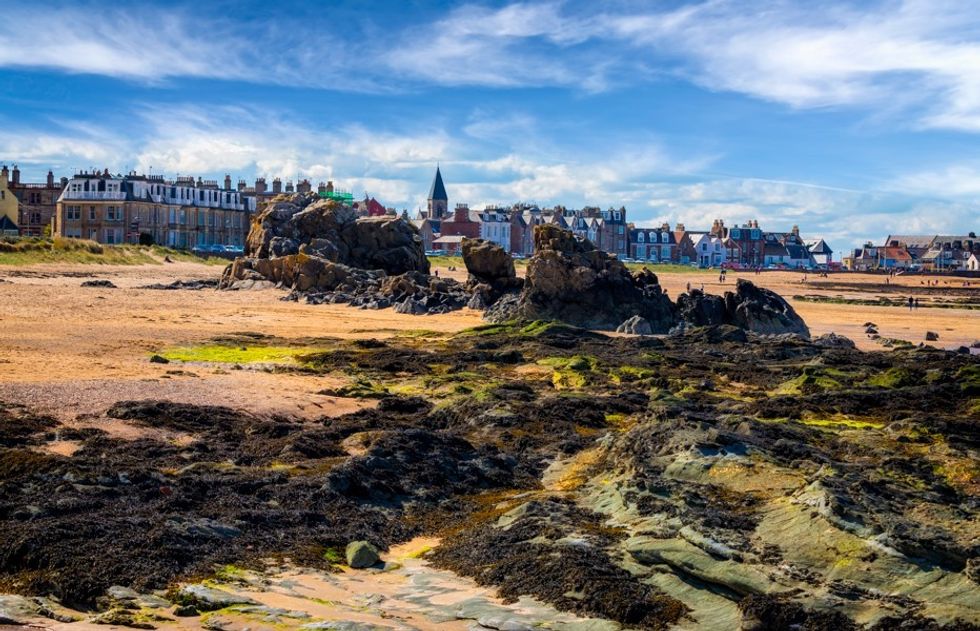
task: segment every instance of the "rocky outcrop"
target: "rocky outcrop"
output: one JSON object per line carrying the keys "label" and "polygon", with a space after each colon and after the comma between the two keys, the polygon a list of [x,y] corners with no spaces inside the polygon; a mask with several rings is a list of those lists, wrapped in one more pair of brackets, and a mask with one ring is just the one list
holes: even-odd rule
{"label": "rocky outcrop", "polygon": [[341,303],[366,308],[396,307],[402,314],[442,313],[465,306],[472,295],[457,282],[428,276],[429,265],[418,233],[411,224],[399,217],[357,217],[351,208],[330,200],[321,200],[316,194],[279,195],[254,221],[247,240],[246,257],[239,258],[226,268],[219,285],[221,289],[241,290],[273,285],[293,290],[286,300],[303,299],[310,304]]}
{"label": "rocky outcrop", "polygon": [[523,290],[517,297],[497,304],[486,314],[489,320],[498,322],[511,319],[528,320],[558,320],[581,327],[612,330],[632,316],[639,316],[649,321],[653,333],[667,332],[675,323],[675,307],[659,286],[656,275],[647,271],[633,276],[622,262],[605,252],[599,250],[591,243],[555,226],[543,225],[534,227],[535,255],[529,260]]}
{"label": "rocky outcrop", "polygon": [[761,334],[779,334],[790,333],[809,338],[809,330],[804,321],[784,299],[774,292],[756,286],[746,279],[738,279],[735,293],[727,292],[725,296],[725,304],[727,315],[731,323],[749,331]]}
{"label": "rocky outcrop", "polygon": [[711,326],[725,323],[728,319],[724,298],[720,296],[707,294],[700,290],[694,289],[689,293],[680,295],[677,300],[678,316],[681,321],[693,326]]}
{"label": "rocky outcrop", "polygon": [[258,259],[274,258],[302,254],[363,269],[380,269],[389,274],[398,274],[410,271],[429,272],[429,267],[419,235],[411,224],[397,216],[369,217],[358,217],[352,208],[331,200],[320,199],[316,194],[299,193],[276,197],[266,209],[254,219],[246,243],[246,257]]}
{"label": "rocky outcrop", "polygon": [[523,285],[523,279],[517,277],[513,259],[502,247],[495,243],[481,239],[466,239],[462,240],[462,257],[469,276],[466,286],[473,294],[467,306],[484,311],[506,294],[520,289]]}
{"label": "rocky outcrop", "polygon": [[246,257],[238,259],[227,268],[220,284],[221,288],[233,288],[235,281],[265,279],[298,291],[331,290],[351,275],[350,269],[378,271],[393,275],[409,272],[429,272],[429,264],[423,250],[422,241],[414,227],[400,217],[357,217],[353,209],[332,200],[324,200],[313,194],[300,193],[276,197],[266,210],[254,219],[246,244]]}
{"label": "rocky outcrop", "polygon": [[727,292],[723,297],[705,294],[701,291],[696,289],[687,294],[680,294],[677,303],[678,317],[681,323],[687,326],[715,326],[725,324],[734,325],[751,332],[767,335],[795,334],[809,339],[809,330],[804,321],[784,299],[774,292],[757,286],[745,279],[738,279],[735,292]]}

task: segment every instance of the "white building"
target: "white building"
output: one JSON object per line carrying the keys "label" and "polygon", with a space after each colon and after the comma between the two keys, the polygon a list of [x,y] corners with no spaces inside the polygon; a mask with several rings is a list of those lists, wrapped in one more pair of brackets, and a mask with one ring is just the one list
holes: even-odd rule
{"label": "white building", "polygon": [[699,233],[697,236],[690,234],[694,242],[694,247],[696,254],[696,261],[699,267],[719,267],[727,261],[727,252],[720,237],[713,236],[709,233]]}
{"label": "white building", "polygon": [[506,211],[495,207],[488,207],[478,214],[478,220],[480,224],[480,238],[498,244],[507,252],[511,252],[511,223],[509,215]]}

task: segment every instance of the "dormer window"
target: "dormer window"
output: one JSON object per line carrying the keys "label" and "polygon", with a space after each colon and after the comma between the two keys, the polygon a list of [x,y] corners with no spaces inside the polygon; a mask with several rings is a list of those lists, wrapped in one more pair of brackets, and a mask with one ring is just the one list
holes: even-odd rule
{"label": "dormer window", "polygon": [[644,234],[645,233],[642,232],[638,233],[638,242],[644,242]]}

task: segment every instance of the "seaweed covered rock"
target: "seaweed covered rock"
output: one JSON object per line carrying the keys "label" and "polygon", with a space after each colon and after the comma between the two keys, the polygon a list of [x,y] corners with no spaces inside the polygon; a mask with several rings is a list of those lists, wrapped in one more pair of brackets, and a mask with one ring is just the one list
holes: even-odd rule
{"label": "seaweed covered rock", "polygon": [[492,321],[518,320],[558,320],[582,327],[613,330],[628,318],[638,315],[648,321],[653,332],[664,333],[675,324],[675,307],[660,287],[656,275],[647,271],[633,276],[623,263],[611,255],[598,249],[589,241],[552,225],[541,225],[534,228],[535,255],[529,260],[523,291],[504,307],[488,311],[487,318]]}

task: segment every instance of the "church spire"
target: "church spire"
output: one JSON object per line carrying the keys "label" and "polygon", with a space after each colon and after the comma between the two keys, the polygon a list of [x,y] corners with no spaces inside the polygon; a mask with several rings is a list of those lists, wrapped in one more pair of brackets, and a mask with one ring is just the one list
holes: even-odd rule
{"label": "church spire", "polygon": [[440,219],[448,213],[448,197],[439,166],[438,166],[431,186],[428,198],[428,216],[432,219]]}

